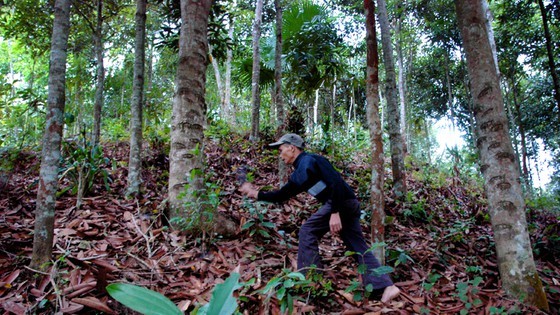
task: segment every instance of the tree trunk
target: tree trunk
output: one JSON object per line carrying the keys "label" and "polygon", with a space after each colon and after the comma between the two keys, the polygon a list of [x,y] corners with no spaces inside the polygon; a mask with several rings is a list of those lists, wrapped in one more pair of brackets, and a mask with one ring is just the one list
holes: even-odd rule
{"label": "tree trunk", "polygon": [[[198,203],[204,196],[204,131],[207,119],[206,114],[207,109],[205,99],[208,42],[207,33],[209,12],[212,0],[181,0],[181,14],[182,22],[179,46],[179,61],[177,69],[176,88],[173,104],[171,135],[169,184],[169,202],[168,217],[184,218],[187,214],[184,206],[188,204],[196,209],[188,209],[194,211],[203,211]],[[214,219],[215,232],[225,235],[232,235],[238,227],[217,213]],[[201,215],[201,225],[211,223],[204,221],[210,219]]]}
{"label": "tree trunk", "polygon": [[484,178],[484,185],[488,200],[488,208],[494,232],[498,264],[503,286],[506,292],[515,298],[523,300],[544,310],[548,310],[548,302],[535,266],[525,215],[525,204],[519,179],[520,173],[515,158],[508,130],[508,123],[491,46],[488,36],[486,17],[481,0],[455,0],[457,18],[467,59],[467,64],[471,85],[471,93],[474,104],[476,142],[480,155],[481,172]]}
{"label": "tree trunk", "polygon": [[97,0],[97,23],[94,36],[94,43],[96,55],[97,67],[97,82],[94,107],[94,117],[93,144],[95,145],[99,144],[100,140],[101,118],[103,102],[104,86],[104,72],[103,49],[103,37],[102,31],[103,17],[102,13],[103,9],[103,0]]}
{"label": "tree trunk", "polygon": [[[207,35],[207,26],[211,0],[203,0],[199,2],[192,0],[181,0],[181,10],[182,24],[180,34],[179,61],[177,69],[176,89],[173,104],[170,156],[169,195],[170,206],[173,212],[171,216],[182,217],[183,213],[184,203],[195,199],[196,192],[203,190],[204,157],[203,147],[204,139],[203,132],[206,126],[206,114],[205,91],[208,48]],[[178,196],[186,190],[187,193],[183,200]]]}
{"label": "tree trunk", "polygon": [[331,150],[331,154],[334,156],[336,149],[334,141],[335,125],[334,126],[335,120],[335,109],[337,100],[336,97],[337,91],[336,80],[336,76],[335,79],[333,83],[332,98],[332,102],[330,108],[330,115],[329,130],[329,134]]}
{"label": "tree trunk", "polygon": [[385,0],[377,0],[379,10],[378,14],[380,25],[382,38],[383,58],[386,71],[386,94],[389,136],[391,151],[393,186],[393,190],[397,197],[401,197],[405,195],[406,191],[406,176],[404,168],[404,156],[405,152],[402,135],[400,131],[400,117],[399,113],[397,95],[396,78],[393,57],[393,52],[391,40],[389,23]]}
{"label": "tree trunk", "polygon": [[[228,46],[226,53],[226,59],[224,85],[224,95],[222,107],[227,119],[231,126],[234,126],[236,121],[234,113],[232,109],[231,98],[231,70],[232,66],[233,54],[232,49]],[[234,26],[234,22],[235,18],[231,17],[230,22],[230,27],[228,33],[229,38],[233,39]]]}
{"label": "tree trunk", "polygon": [[[282,25],[282,11],[281,0],[275,0],[274,3],[276,15],[275,18],[276,28],[275,33],[276,37],[275,56],[275,74],[274,100],[276,109],[277,117],[276,140],[286,132],[286,116],[283,99],[282,88],[282,54],[283,48]],[[284,185],[288,181],[289,173],[288,165],[280,158],[278,160],[278,173],[280,186]]]}
{"label": "tree trunk", "polygon": [[402,13],[399,13],[396,25],[395,34],[397,38],[395,46],[397,55],[398,77],[399,104],[400,122],[400,131],[403,136],[403,142],[404,154],[406,155],[408,151],[409,142],[409,138],[407,130],[406,122],[406,80],[405,82],[406,75],[406,71],[404,65],[404,58],[402,50],[400,34],[401,33],[402,17]]}
{"label": "tree trunk", "polygon": [[128,187],[127,194],[132,195],[138,195],[140,192],[140,188],[142,181],[141,174],[142,158],[141,154],[142,150],[143,104],[144,73],[145,65],[145,42],[146,20],[146,0],[137,0],[137,9],[135,17],[136,23],[135,54],[133,85],[133,92],[131,104],[130,137],[130,146],[128,172]]}
{"label": "tree trunk", "polygon": [[[550,70],[553,81],[554,97],[556,101],[560,115],[560,84],[560,80],[558,76],[554,59],[553,44],[552,39],[548,25],[548,22],[546,9],[542,0],[538,0],[538,2],[542,18],[543,24],[543,28],[545,35],[548,60]],[[559,121],[560,117],[559,115]]]}
{"label": "tree trunk", "polygon": [[[217,93],[219,97],[220,101],[220,104],[224,104],[224,97],[221,74],[220,72],[219,65],[217,61],[212,54],[212,47],[213,46],[209,45],[209,56],[212,66],[213,69],[216,82]],[[221,117],[225,119],[226,118],[225,113],[222,106],[220,109],[221,111]]]}
{"label": "tree trunk", "polygon": [[253,44],[253,53],[252,76],[252,119],[250,139],[256,142],[259,138],[260,118],[260,88],[259,84],[260,78],[260,48],[259,44],[261,32],[262,11],[263,7],[263,0],[256,0],[256,5],[255,16],[252,33],[253,39],[252,46]]}
{"label": "tree trunk", "polygon": [[[372,148],[372,170],[370,200],[372,206],[371,239],[373,243],[379,243],[384,241],[385,225],[384,196],[383,190],[384,182],[384,156],[382,138],[382,126],[379,114],[379,82],[378,73],[379,61],[377,49],[377,42],[375,28],[375,5],[373,0],[364,0],[364,5],[366,20],[367,71],[366,74],[366,91],[367,113],[368,122]],[[385,252],[383,247],[379,247],[374,250],[374,254],[383,266],[385,258]]]}
{"label": "tree trunk", "polygon": [[[146,80],[145,91],[143,100],[144,102],[144,108],[149,109],[150,103],[149,96],[153,87],[152,79],[153,77],[153,69],[154,47],[154,35],[150,33],[147,45],[148,47],[148,55],[146,59],[146,72],[145,76]],[[144,123],[148,123],[147,121]],[[146,117],[143,118],[146,119]]]}
{"label": "tree trunk", "polygon": [[37,194],[34,231],[33,250],[30,266],[35,269],[46,267],[46,263],[50,261],[52,253],[54,228],[54,223],[56,192],[58,188],[58,171],[61,154],[60,149],[63,130],[65,102],[65,82],[68,40],[70,25],[70,12],[71,0],[57,0],[55,4],[53,29],[51,45],[50,64],[48,84],[47,114],[42,146],[42,157],[40,170],[39,185]]}
{"label": "tree trunk", "polygon": [[522,160],[521,158],[522,166],[522,175],[525,181],[524,184],[530,187],[530,175],[527,163],[528,156],[527,155],[527,149],[525,129],[523,123],[522,118],[521,120],[522,114],[520,104],[518,98],[518,93],[516,83],[513,78],[511,81],[512,90],[512,94],[515,111],[515,115],[512,115],[517,118],[515,119],[518,126],[521,144],[521,150]]}
{"label": "tree trunk", "polygon": [[313,118],[311,124],[311,133],[313,137],[320,134],[321,130],[317,130],[319,123],[318,117],[319,115],[319,89],[315,89],[315,95],[313,109]]}

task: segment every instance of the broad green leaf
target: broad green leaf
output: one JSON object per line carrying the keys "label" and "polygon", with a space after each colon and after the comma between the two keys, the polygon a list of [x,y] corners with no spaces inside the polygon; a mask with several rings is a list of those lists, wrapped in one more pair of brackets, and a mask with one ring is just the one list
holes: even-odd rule
{"label": "broad green leaf", "polygon": [[385,275],[383,274],[388,274],[394,271],[394,270],[392,267],[388,266],[381,266],[377,268],[373,270],[372,269],[372,274],[376,276]]}
{"label": "broad green leaf", "polygon": [[270,238],[270,234],[265,230],[260,229],[258,230],[259,234],[260,234],[265,237],[268,238]]}
{"label": "broad green leaf", "polygon": [[360,274],[366,274],[367,270],[367,265],[363,264],[360,264],[357,269],[357,272]]}
{"label": "broad green leaf", "polygon": [[267,293],[272,289],[277,286],[281,278],[275,277],[273,277],[268,283],[265,287],[266,288],[262,289],[262,293]]}
{"label": "broad green leaf", "polygon": [[254,225],[255,222],[253,221],[249,221],[247,222],[242,226],[241,230],[245,230],[249,228]]}
{"label": "broad green leaf", "polygon": [[277,299],[281,301],[283,299],[286,292],[286,287],[282,287],[279,289],[278,290],[276,294]]}
{"label": "broad green leaf", "polygon": [[292,272],[287,275],[288,278],[290,278],[294,279],[303,280],[301,281],[305,280],[305,276],[302,273],[298,272]]}
{"label": "broad green leaf", "polygon": [[238,281],[240,277],[239,273],[234,272],[228,277],[224,283],[216,285],[213,291],[211,299],[208,304],[208,308],[205,314],[210,315],[229,315],[234,313],[237,308],[237,301],[235,297],[233,297],[233,293],[239,286]]}
{"label": "broad green leaf", "polygon": [[459,282],[456,286],[457,290],[461,291],[465,291],[467,289],[468,285],[468,283],[464,282]]}
{"label": "broad green leaf", "polygon": [[288,293],[287,296],[288,312],[288,314],[292,314],[293,312],[293,299],[292,295]]}
{"label": "broad green leaf", "polygon": [[345,293],[348,293],[354,291],[358,288],[359,288],[360,284],[361,283],[357,281],[353,281],[349,284],[351,285],[345,290]]}
{"label": "broad green leaf", "polygon": [[183,314],[171,300],[159,293],[146,288],[130,284],[120,283],[113,283],[106,287],[107,292],[116,300],[128,307],[136,311],[146,315],[181,315]]}
{"label": "broad green leaf", "polygon": [[262,225],[264,227],[271,228],[275,228],[276,224],[275,226],[275,223],[271,222],[262,222],[261,226]]}
{"label": "broad green leaf", "polygon": [[483,280],[483,278],[482,277],[478,277],[478,276],[474,278],[471,282],[473,286],[478,286]]}

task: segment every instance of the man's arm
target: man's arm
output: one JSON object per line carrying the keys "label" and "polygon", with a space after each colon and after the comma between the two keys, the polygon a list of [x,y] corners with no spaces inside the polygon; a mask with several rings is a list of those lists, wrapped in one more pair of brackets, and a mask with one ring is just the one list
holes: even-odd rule
{"label": "man's arm", "polygon": [[279,203],[287,200],[301,192],[296,185],[289,181],[283,186],[278,190],[268,191],[266,192],[258,190],[250,183],[247,182],[243,183],[239,189],[240,192],[246,196],[260,201],[265,201]]}

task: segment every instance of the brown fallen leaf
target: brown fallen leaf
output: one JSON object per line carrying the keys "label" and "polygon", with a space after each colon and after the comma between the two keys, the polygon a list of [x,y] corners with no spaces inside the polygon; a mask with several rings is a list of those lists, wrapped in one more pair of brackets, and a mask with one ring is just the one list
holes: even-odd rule
{"label": "brown fallen leaf", "polygon": [[358,309],[349,309],[351,310],[346,310],[341,313],[341,315],[361,315],[365,314],[365,311]]}
{"label": "brown fallen leaf", "polygon": [[85,306],[77,303],[69,302],[68,305],[60,309],[60,311],[64,314],[75,314],[81,311],[84,307]]}
{"label": "brown fallen leaf", "polygon": [[71,300],[72,302],[80,304],[109,314],[115,314],[113,310],[107,306],[107,304],[94,297],[86,297],[84,298],[75,298]]}

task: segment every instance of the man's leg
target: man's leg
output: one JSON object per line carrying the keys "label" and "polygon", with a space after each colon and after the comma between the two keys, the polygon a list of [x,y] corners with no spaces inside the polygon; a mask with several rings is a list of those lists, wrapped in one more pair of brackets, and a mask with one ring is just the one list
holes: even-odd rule
{"label": "man's leg", "polygon": [[[298,255],[297,260],[298,266],[298,270],[314,265],[318,268],[322,268],[322,265],[318,247],[319,241],[329,230],[329,226],[330,212],[331,208],[330,203],[326,203],[305,222],[300,229],[299,236]],[[302,270],[303,273],[307,272]]]}
{"label": "man's leg", "polygon": [[371,251],[365,253],[369,248],[363,234],[360,223],[360,217],[359,202],[353,201],[341,212],[343,215],[342,229],[340,235],[348,249],[356,253],[355,257],[360,265],[363,264],[367,266],[367,272],[362,277],[364,286],[371,284],[374,290],[379,296],[380,300],[386,290],[386,288],[393,287],[393,283],[387,274],[376,276],[371,272],[382,265],[379,262],[372,253]]}

